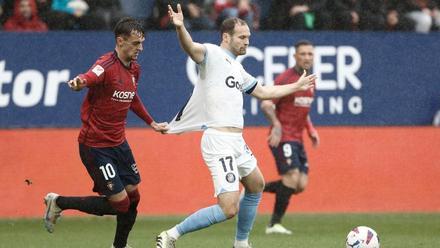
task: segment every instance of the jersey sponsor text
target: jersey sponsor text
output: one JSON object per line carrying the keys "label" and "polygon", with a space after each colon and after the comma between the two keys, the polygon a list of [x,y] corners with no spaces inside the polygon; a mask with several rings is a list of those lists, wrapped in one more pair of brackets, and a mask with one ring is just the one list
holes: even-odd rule
{"label": "jersey sponsor text", "polygon": [[135,95],[135,92],[127,91],[121,91],[115,90],[113,93],[112,100],[116,101],[125,102],[131,102],[133,99]]}

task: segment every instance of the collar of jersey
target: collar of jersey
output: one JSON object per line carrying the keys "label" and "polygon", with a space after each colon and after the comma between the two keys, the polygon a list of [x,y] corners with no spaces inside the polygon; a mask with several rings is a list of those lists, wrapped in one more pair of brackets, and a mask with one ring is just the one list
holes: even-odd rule
{"label": "collar of jersey", "polygon": [[225,53],[230,57],[235,60],[237,56],[236,56],[230,51],[228,49],[222,48]]}
{"label": "collar of jersey", "polygon": [[130,70],[132,66],[132,62],[134,61],[131,61],[129,66],[126,66],[119,57],[117,52],[116,51],[115,49],[114,52],[114,53],[116,57],[122,66],[128,70]]}

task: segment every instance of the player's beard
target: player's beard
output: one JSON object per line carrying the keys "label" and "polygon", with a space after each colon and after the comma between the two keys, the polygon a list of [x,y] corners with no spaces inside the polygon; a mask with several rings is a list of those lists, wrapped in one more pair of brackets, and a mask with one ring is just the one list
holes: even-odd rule
{"label": "player's beard", "polygon": [[247,47],[241,47],[240,49],[239,47],[238,54],[239,55],[245,55],[247,51]]}

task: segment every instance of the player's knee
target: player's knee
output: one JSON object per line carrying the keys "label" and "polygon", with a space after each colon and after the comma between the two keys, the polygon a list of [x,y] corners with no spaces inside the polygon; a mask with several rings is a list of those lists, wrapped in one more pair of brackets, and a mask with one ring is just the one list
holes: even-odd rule
{"label": "player's knee", "polygon": [[305,187],[300,186],[299,185],[296,189],[294,194],[298,194],[303,192],[305,189]]}
{"label": "player's knee", "polygon": [[256,193],[258,193],[263,192],[263,191],[265,187],[265,181],[263,180],[261,180],[257,182],[256,185]]}
{"label": "player's knee", "polygon": [[128,196],[127,195],[124,199],[117,201],[109,201],[109,202],[113,209],[117,211],[119,213],[127,213],[129,211],[130,205],[130,201]]}
{"label": "player's knee", "polygon": [[307,182],[301,182],[303,183],[299,183],[297,187],[297,193],[301,193],[301,192],[305,191],[307,184]]}
{"label": "player's knee", "polygon": [[263,192],[265,186],[265,182],[263,178],[262,178],[258,180],[254,180],[252,183],[245,185],[246,192],[249,193],[259,193]]}
{"label": "player's knee", "polygon": [[295,173],[288,173],[290,174],[283,175],[282,179],[282,183],[286,186],[290,188],[295,188],[296,190],[299,186],[299,173],[298,175]]}
{"label": "player's knee", "polygon": [[238,210],[239,210],[237,205],[230,205],[222,207],[222,210],[227,219],[233,218],[236,214],[237,216]]}

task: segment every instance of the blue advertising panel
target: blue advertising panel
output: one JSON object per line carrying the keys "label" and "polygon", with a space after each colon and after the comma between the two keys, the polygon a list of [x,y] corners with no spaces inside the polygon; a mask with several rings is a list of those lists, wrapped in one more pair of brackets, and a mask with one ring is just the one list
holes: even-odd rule
{"label": "blue advertising panel", "polygon": [[[293,57],[293,44],[300,39],[308,39],[315,44],[315,55],[314,72],[318,77],[316,96],[311,113],[315,125],[352,125],[357,126],[430,125],[435,112],[440,109],[440,33],[425,35],[413,33],[275,32],[255,32],[251,37],[251,44],[246,55],[238,58],[247,71],[266,84],[270,84],[277,75],[295,64]],[[88,69],[99,56],[114,49],[114,35],[109,32],[51,32],[44,34],[0,33],[0,128],[31,127],[76,127],[80,125],[79,109],[86,92],[71,92],[65,82]],[[138,93],[156,121],[170,121],[190,95],[197,73],[195,64],[182,52],[174,32],[152,32],[147,34],[143,52],[138,59],[142,70]],[[244,96],[245,122],[248,126],[268,125],[259,108],[259,103],[254,97]],[[215,32],[192,33],[194,41],[219,44],[220,36]],[[128,126],[141,126],[145,125],[134,115],[129,115]]]}

